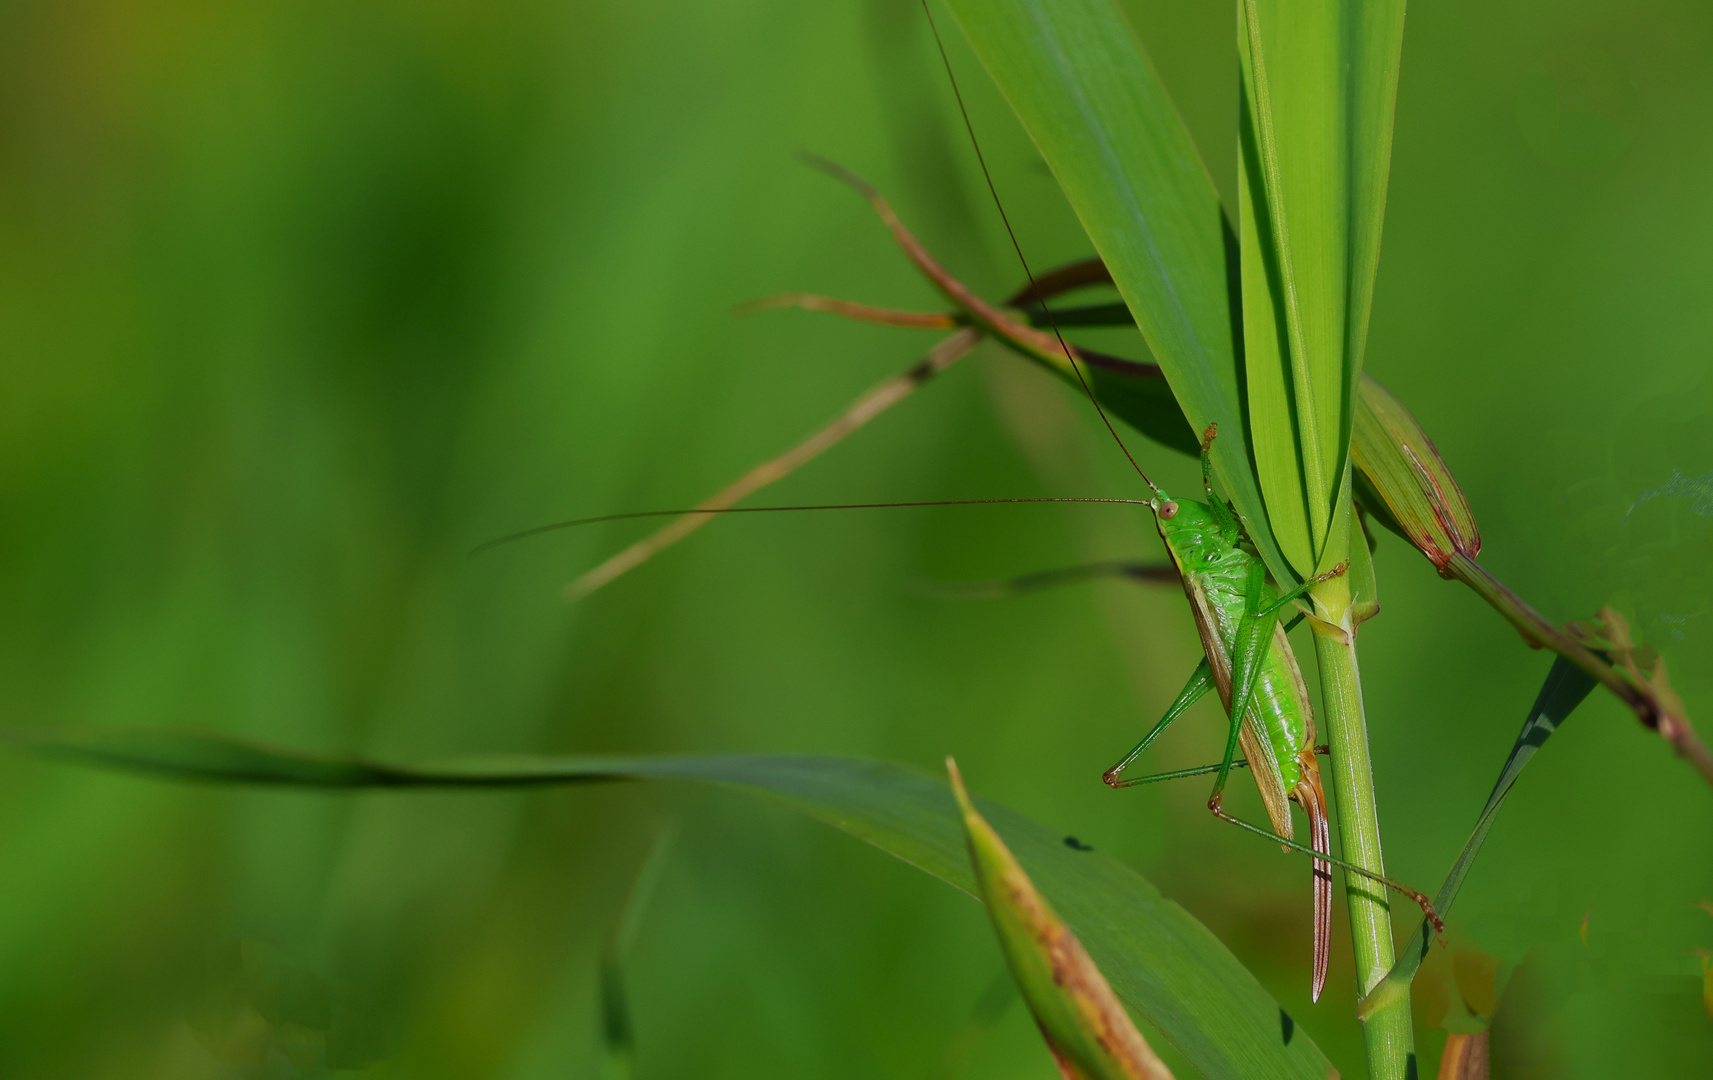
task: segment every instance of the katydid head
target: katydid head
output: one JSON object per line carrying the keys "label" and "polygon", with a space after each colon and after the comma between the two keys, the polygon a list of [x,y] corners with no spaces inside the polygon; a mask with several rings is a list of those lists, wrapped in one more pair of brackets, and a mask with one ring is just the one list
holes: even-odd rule
{"label": "katydid head", "polygon": [[1154,511],[1158,532],[1180,567],[1198,566],[1230,548],[1229,543],[1223,535],[1220,523],[1207,505],[1193,500],[1175,500],[1161,490],[1149,504]]}
{"label": "katydid head", "polygon": [[1159,491],[1154,499],[1148,504],[1154,511],[1162,535],[1174,535],[1202,531],[1215,526],[1214,517],[1205,504],[1191,500],[1174,500],[1165,491]]}

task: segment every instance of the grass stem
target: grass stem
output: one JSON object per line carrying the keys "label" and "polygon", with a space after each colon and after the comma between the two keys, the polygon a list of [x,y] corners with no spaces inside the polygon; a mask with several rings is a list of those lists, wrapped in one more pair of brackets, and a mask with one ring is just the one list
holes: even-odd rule
{"label": "grass stem", "polygon": [[[1339,578],[1316,589],[1316,597],[1323,602],[1322,617],[1347,629],[1341,633],[1333,627],[1316,627],[1315,646],[1323,688],[1324,720],[1330,752],[1331,785],[1343,858],[1376,874],[1385,874],[1355,639],[1346,584]],[[1366,995],[1387,973],[1395,959],[1390,913],[1390,899],[1376,883],[1350,872],[1346,874],[1346,890],[1360,995]],[[1414,1051],[1410,999],[1406,993],[1369,1016],[1364,1031],[1369,1076],[1374,1080],[1401,1080],[1410,1075]]]}

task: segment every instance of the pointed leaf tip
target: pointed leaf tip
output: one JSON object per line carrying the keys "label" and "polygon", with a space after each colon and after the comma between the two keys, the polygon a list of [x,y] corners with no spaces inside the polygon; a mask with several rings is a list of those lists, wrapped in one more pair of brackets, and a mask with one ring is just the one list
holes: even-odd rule
{"label": "pointed leaf tip", "polygon": [[1427,433],[1397,398],[1372,379],[1364,375],[1353,414],[1352,458],[1360,473],[1359,487],[1364,503],[1384,525],[1405,536],[1447,576],[1446,569],[1454,552],[1473,559],[1480,551],[1481,539],[1472,509]]}
{"label": "pointed leaf tip", "polygon": [[1150,1048],[1079,941],[1039,893],[1003,841],[973,805],[954,760],[948,756],[947,770],[962,816],[979,891],[988,908],[1006,961],[1066,1080],[1172,1080],[1172,1074]]}

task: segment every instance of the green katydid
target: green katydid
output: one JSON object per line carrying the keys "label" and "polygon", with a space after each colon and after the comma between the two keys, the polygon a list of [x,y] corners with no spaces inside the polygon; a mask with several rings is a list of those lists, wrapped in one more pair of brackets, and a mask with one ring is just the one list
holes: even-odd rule
{"label": "green katydid", "polygon": [[[1387,884],[1415,900],[1437,928],[1442,924],[1425,895],[1330,856],[1330,831],[1315,745],[1316,727],[1307,689],[1279,614],[1316,584],[1345,573],[1345,563],[1282,594],[1268,583],[1264,563],[1244,547],[1241,523],[1212,488],[1209,449],[1218,429],[1211,424],[1202,437],[1203,482],[1208,501],[1175,500],[1143,477],[1156,494],[1151,504],[1159,532],[1181,579],[1203,646],[1205,657],[1161,720],[1103,779],[1114,788],[1217,771],[1208,807],[1219,818],[1313,856],[1314,923],[1312,997],[1318,1001],[1327,974],[1331,929],[1331,865],[1336,864]],[[1122,773],[1175,719],[1216,686],[1231,722],[1220,765],[1123,780]],[[1238,819],[1223,809],[1223,792],[1240,743],[1273,827],[1273,832]],[[1295,842],[1288,801],[1298,801],[1310,820],[1310,846]]]}
{"label": "green katydid", "polygon": [[[1109,575],[1144,582],[1179,580],[1191,605],[1205,656],[1160,721],[1102,779],[1117,788],[1217,773],[1208,807],[1218,818],[1314,857],[1314,949],[1312,995],[1318,1001],[1327,972],[1331,923],[1331,865],[1336,865],[1389,886],[1415,901],[1438,932],[1444,923],[1425,894],[1331,856],[1327,805],[1319,772],[1313,707],[1287,635],[1306,615],[1281,625],[1278,615],[1316,584],[1345,572],[1342,565],[1281,595],[1269,581],[1262,561],[1245,547],[1241,523],[1212,488],[1208,447],[1217,432],[1212,426],[1203,436],[1202,464],[1207,503],[1174,499],[1142,475],[1155,495],[1145,503],[1154,511],[1158,531],[1172,558],[1171,566],[1115,561],[1033,574],[1002,582],[966,582],[936,589],[945,595],[971,597],[1005,596]],[[1128,779],[1122,774],[1174,721],[1216,686],[1229,717],[1234,717],[1221,763]],[[1275,832],[1241,820],[1223,810],[1223,789],[1232,768],[1250,768]],[[1296,842],[1288,804],[1296,800],[1310,819],[1310,845]],[[1240,744],[1246,756],[1234,756]]]}
{"label": "green katydid", "polygon": [[1278,613],[1314,585],[1345,572],[1345,563],[1281,595],[1268,584],[1264,563],[1241,546],[1242,531],[1237,519],[1212,489],[1209,449],[1218,429],[1211,424],[1202,439],[1203,478],[1208,502],[1176,501],[1157,489],[1156,527],[1179,573],[1203,645],[1204,659],[1160,722],[1102,779],[1115,788],[1146,782],[1154,778],[1121,779],[1121,774],[1174,720],[1216,685],[1231,719],[1229,737],[1207,807],[1220,819],[1249,828],[1222,808],[1223,792],[1240,742],[1273,828],[1281,838],[1293,838],[1293,826],[1287,800],[1298,801],[1309,818],[1314,892],[1312,1000],[1318,1000],[1326,978],[1330,948],[1332,893],[1329,826],[1315,745],[1315,722],[1304,681]]}

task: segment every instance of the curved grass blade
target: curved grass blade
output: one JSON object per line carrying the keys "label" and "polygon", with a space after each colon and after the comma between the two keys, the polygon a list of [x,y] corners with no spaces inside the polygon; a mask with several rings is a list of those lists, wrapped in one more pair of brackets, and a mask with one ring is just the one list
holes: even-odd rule
{"label": "curved grass blade", "polygon": [[[1454,901],[1505,800],[1524,767],[1547,740],[1592,691],[1597,681],[1580,667],[1564,657],[1557,656],[1511,750],[1473,830],[1434,899],[1434,907],[1443,916]],[[1425,919],[1403,949],[1399,960],[1379,985],[1359,1004],[1358,1015],[1364,1018],[1406,989],[1427,955],[1432,937]]]}
{"label": "curved grass blade", "polygon": [[[57,759],[182,779],[330,790],[426,788],[498,789],[642,779],[692,780],[769,796],[864,840],[972,895],[979,895],[966,850],[962,817],[946,784],[915,768],[883,762],[828,757],[762,756],[627,758],[496,756],[413,766],[295,752],[208,734],[138,731],[69,733],[0,728],[0,740]],[[1280,1078],[1324,1080],[1330,1068],[1323,1054],[1210,931],[1127,866],[1099,852],[1068,846],[1063,836],[1004,807],[982,801],[980,808],[1086,948],[1124,1003],[1144,1017],[1209,1080]]]}
{"label": "curved grass blade", "polygon": [[1046,1039],[1065,1080],[1174,1080],[1170,1071],[1147,1044],[1078,939],[1039,892],[996,831],[973,806],[953,759],[947,758],[947,768],[963,822],[975,875],[1003,952],[1020,991]]}
{"label": "curved grass blade", "polygon": [[598,984],[603,1052],[602,1076],[609,1080],[630,1080],[635,1074],[635,1036],[624,979],[624,960],[670,855],[676,831],[668,826],[659,834],[634,879],[624,905],[602,946],[598,962]]}
{"label": "curved grass blade", "polygon": [[1268,567],[1282,584],[1297,580],[1275,541],[1250,461],[1238,370],[1238,313],[1231,304],[1236,262],[1217,192],[1196,148],[1134,32],[1109,0],[947,0],[970,43],[1042,154],[1127,303],[1194,432],[1216,422],[1222,437],[1213,449],[1214,470]]}

